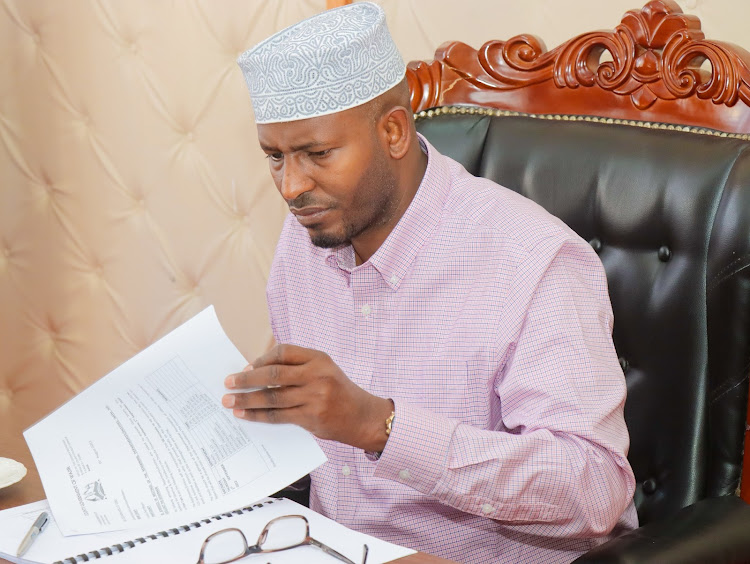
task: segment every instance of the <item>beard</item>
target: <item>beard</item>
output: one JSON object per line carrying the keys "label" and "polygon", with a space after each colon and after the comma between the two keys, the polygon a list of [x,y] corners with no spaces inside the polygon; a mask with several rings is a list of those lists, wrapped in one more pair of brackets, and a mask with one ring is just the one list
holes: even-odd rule
{"label": "beard", "polygon": [[[334,230],[328,231],[317,231],[313,225],[307,229],[313,245],[323,248],[335,248],[350,245],[353,239],[370,229],[380,227],[391,221],[398,208],[397,190],[398,186],[395,175],[387,165],[385,157],[382,153],[376,153],[377,157],[371,160],[354,190],[354,195],[348,208],[343,210],[343,223]],[[290,203],[290,207],[304,207],[312,204],[306,192]],[[332,205],[330,209],[341,209],[338,205]]]}

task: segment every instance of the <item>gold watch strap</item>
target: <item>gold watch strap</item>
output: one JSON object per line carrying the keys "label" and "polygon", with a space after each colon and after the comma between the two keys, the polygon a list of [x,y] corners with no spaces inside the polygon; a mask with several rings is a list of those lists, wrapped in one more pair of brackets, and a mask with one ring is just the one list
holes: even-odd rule
{"label": "gold watch strap", "polygon": [[388,436],[390,436],[392,430],[392,426],[395,415],[395,411],[392,411],[389,417],[385,420],[386,434]]}
{"label": "gold watch strap", "polygon": [[[394,409],[388,417],[385,422],[385,428],[386,436],[389,437],[392,431],[393,422],[395,417],[395,404]],[[365,455],[369,460],[374,461],[378,461],[382,454],[382,451],[378,452],[374,451],[365,451]],[[390,400],[392,404],[393,406],[393,400]]]}

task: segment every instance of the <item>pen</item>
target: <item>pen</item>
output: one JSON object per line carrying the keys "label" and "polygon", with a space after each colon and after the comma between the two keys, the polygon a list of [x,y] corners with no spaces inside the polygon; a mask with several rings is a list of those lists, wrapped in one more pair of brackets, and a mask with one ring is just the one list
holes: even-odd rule
{"label": "pen", "polygon": [[41,533],[49,519],[47,512],[42,512],[37,518],[28,531],[21,542],[18,549],[17,557],[21,556],[26,552],[33,542],[36,537]]}

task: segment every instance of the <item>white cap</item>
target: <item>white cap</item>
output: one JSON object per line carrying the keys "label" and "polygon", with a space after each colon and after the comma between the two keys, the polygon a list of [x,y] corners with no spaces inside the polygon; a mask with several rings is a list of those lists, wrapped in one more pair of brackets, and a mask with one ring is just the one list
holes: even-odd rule
{"label": "white cap", "polygon": [[395,86],[404,78],[406,66],[390,35],[382,8],[371,2],[356,3],[325,11],[291,26],[273,35],[242,54],[238,59],[250,93],[257,124],[284,122],[321,116],[338,112],[364,104]]}

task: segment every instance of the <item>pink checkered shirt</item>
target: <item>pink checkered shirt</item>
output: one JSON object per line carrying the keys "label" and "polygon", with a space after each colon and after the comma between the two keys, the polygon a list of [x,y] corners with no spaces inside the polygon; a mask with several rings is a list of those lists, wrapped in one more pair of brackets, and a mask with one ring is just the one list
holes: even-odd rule
{"label": "pink checkered shirt", "polygon": [[311,508],[347,526],[404,546],[466,563],[564,563],[618,533],[638,525],[632,499],[636,482],[626,456],[629,440],[623,416],[626,388],[611,338],[613,319],[603,267],[593,250],[564,224],[531,201],[488,180],[476,178],[421,139],[430,162],[414,200],[382,246],[368,261],[356,267],[352,247],[324,250],[313,246],[305,229],[291,215],[286,219],[266,291],[276,341],[325,351],[354,382],[375,395],[394,400],[396,414],[391,435],[379,461],[370,461],[360,449],[330,441],[319,441],[329,460],[312,474]]}

